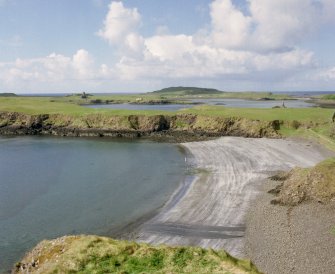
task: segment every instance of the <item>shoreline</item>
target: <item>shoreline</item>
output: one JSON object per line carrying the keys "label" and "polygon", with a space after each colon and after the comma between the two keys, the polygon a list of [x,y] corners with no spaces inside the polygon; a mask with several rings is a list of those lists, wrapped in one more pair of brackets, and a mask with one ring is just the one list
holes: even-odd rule
{"label": "shoreline", "polygon": [[212,116],[204,116],[193,114],[157,115],[127,115],[123,116],[115,115],[93,114],[81,116],[58,114],[46,114],[32,115],[15,112],[0,112],[0,135],[5,135],[9,136],[18,135],[32,135],[82,137],[120,137],[132,139],[137,138],[149,138],[153,140],[167,140],[180,143],[189,141],[202,140],[223,136],[260,137],[278,138],[282,136],[276,131],[281,128],[279,120],[269,121],[263,121],[244,118],[231,117],[229,118]]}
{"label": "shoreline", "polygon": [[[135,240],[152,244],[166,244],[170,245],[199,246],[206,248],[224,249],[237,258],[246,258],[245,241],[246,215],[252,203],[261,193],[260,187],[269,176],[280,170],[288,170],[295,166],[311,166],[331,155],[327,150],[316,144],[307,141],[298,143],[292,140],[272,139],[259,139],[232,137],[223,137],[215,140],[182,144],[191,154],[194,159],[196,168],[210,171],[196,176],[175,202],[167,202],[159,213],[139,227]],[[173,195],[170,200],[181,192],[179,188]],[[247,172],[239,172],[243,169]]]}
{"label": "shoreline", "polygon": [[[280,170],[287,170],[295,165],[310,166],[332,154],[320,145],[309,141],[299,141],[288,139],[277,139],[230,137],[221,137],[219,139],[181,144],[180,149],[186,153],[187,158],[192,164],[192,168],[199,173],[185,175],[185,179],[180,184],[176,190],[164,205],[127,225],[114,230],[128,230],[124,233],[110,232],[118,238],[150,243],[155,245],[162,243],[169,245],[198,246],[216,249],[224,249],[235,257],[245,258],[250,255],[245,249],[245,229],[248,233],[246,217],[256,197],[260,197],[265,180],[271,175]],[[243,174],[236,172],[244,169],[248,171]],[[234,184],[245,180],[245,184]],[[228,184],[224,182],[228,177]],[[255,263],[254,257],[250,256]],[[192,181],[187,182],[187,178]]]}

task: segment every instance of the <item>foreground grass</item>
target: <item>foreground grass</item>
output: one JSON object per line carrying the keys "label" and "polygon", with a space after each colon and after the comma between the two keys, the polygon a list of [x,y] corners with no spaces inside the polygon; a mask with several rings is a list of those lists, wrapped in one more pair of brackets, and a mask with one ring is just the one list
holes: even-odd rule
{"label": "foreground grass", "polygon": [[16,272],[21,273],[113,273],[222,273],[259,273],[255,267],[248,261],[235,259],[225,252],[204,249],[197,247],[183,247],[153,246],[131,242],[114,240],[110,238],[94,236],[68,236],[50,241],[43,241],[22,260],[16,267]]}

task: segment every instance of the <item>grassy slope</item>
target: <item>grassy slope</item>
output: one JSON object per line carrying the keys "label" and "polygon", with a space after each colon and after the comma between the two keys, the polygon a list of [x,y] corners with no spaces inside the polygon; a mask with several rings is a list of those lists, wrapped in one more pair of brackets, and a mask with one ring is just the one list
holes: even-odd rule
{"label": "grassy slope", "polygon": [[[20,273],[37,273],[125,273],[237,273],[259,273],[253,265],[248,261],[237,260],[223,251],[218,251],[208,250],[197,247],[182,247],[152,246],[145,244],[139,244],[131,242],[114,240],[110,238],[94,236],[68,236],[54,240],[42,242],[23,259],[17,266],[24,266],[25,270],[21,271]],[[39,267],[32,267],[33,263]]]}

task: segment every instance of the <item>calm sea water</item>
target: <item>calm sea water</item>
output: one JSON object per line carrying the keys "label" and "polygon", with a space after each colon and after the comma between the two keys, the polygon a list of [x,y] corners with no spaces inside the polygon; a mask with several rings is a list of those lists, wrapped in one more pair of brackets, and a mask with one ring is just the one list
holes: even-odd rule
{"label": "calm sea water", "polygon": [[100,139],[81,139],[34,137],[17,137],[13,138],[0,138],[0,273],[10,268],[28,250],[42,239],[52,238],[67,234],[89,234],[110,235],[112,230],[123,226],[162,206],[168,199],[184,177],[185,167],[184,155],[177,145],[144,141],[135,141],[131,142]]}
{"label": "calm sea water", "polygon": [[183,109],[195,107],[194,106],[193,104],[159,104],[155,105],[145,104],[128,104],[124,103],[126,104],[104,104],[90,105],[86,105],[86,107],[91,108],[113,109],[117,109],[136,110],[158,110],[171,111],[175,111]]}
{"label": "calm sea water", "polygon": [[[211,105],[221,105],[226,107],[243,108],[271,108],[275,106],[282,106],[283,101],[275,101],[271,100],[267,101],[261,101],[238,99],[195,99],[189,100],[190,102]],[[179,104],[155,105],[133,104],[98,104],[96,105],[87,105],[86,107],[92,108],[115,109],[140,110],[156,110],[175,111],[187,108],[191,108],[195,106],[194,104]],[[303,101],[305,100],[288,100],[284,102],[286,107],[291,108],[306,108],[313,107],[316,105],[309,103]]]}
{"label": "calm sea water", "polygon": [[[271,108],[277,106],[282,106],[283,102],[283,101],[268,100],[260,101],[253,100],[237,99],[195,99],[190,101],[200,103],[202,103],[210,105],[222,105],[226,107],[243,108]],[[303,101],[305,100],[285,100],[284,103],[286,107],[291,108],[306,108],[313,107],[316,105]]]}

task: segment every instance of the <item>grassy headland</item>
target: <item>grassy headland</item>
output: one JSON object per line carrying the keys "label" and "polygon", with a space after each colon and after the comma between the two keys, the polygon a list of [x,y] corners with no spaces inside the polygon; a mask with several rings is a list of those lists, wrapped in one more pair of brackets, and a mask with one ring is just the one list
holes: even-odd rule
{"label": "grassy headland", "polygon": [[119,241],[104,237],[92,236],[68,236],[54,240],[42,242],[29,252],[21,262],[17,264],[14,273],[232,273],[259,273],[250,261],[239,260],[232,257],[224,251],[218,251],[208,250],[197,247],[181,247],[153,246],[123,241]]}
{"label": "grassy headland", "polygon": [[[335,149],[335,144],[334,139],[335,133],[334,124],[331,119],[335,109],[311,108],[300,109],[286,108],[263,109],[243,108],[229,108],[221,106],[199,106],[174,112],[170,112],[157,110],[130,110],[96,109],[89,108],[79,105],[83,99],[79,96],[74,96],[77,100],[70,100],[71,97],[0,97],[0,112],[20,113],[30,115],[42,115],[46,114],[50,116],[48,120],[51,124],[66,125],[73,127],[90,128],[97,128],[130,130],[141,129],[134,124],[133,116],[144,117],[163,116],[165,121],[169,123],[169,127],[163,127],[162,129],[172,128],[180,130],[191,131],[204,131],[208,130],[218,133],[218,128],[223,130],[231,119],[240,121],[237,125],[247,128],[258,123],[262,126],[258,127],[252,131],[263,131],[267,124],[273,126],[273,121],[277,121],[274,129],[283,136],[303,137],[308,138],[315,139],[333,149]],[[7,120],[0,121],[1,128],[9,124]],[[253,133],[245,136],[263,137],[268,135],[258,135]],[[104,125],[104,121],[114,125],[112,127]],[[136,118],[137,122],[143,120]],[[151,123],[150,119],[146,123]]]}

